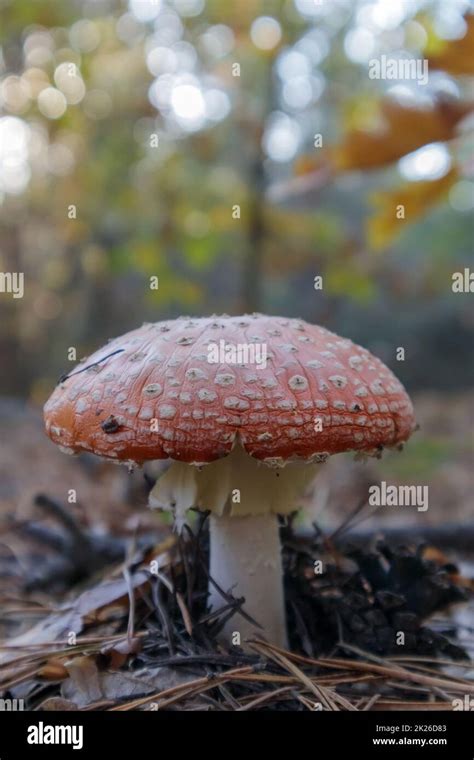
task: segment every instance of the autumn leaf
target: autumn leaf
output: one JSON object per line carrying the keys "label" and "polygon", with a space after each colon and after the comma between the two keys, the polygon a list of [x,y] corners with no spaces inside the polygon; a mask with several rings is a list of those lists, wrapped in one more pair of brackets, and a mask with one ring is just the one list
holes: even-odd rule
{"label": "autumn leaf", "polygon": [[342,171],[372,169],[389,165],[405,155],[429,143],[447,141],[455,137],[457,124],[473,107],[469,104],[439,101],[432,109],[406,107],[392,101],[384,101],[380,104],[378,117],[372,130],[353,130],[348,132],[341,145],[331,148],[332,159],[337,169]]}
{"label": "autumn leaf", "polygon": [[431,55],[429,46],[426,51],[428,56],[429,68],[436,69],[441,69],[451,74],[458,75],[474,75],[474,15],[468,15],[464,19],[467,26],[465,34],[462,38],[454,40],[436,40],[436,50]]}
{"label": "autumn leaf", "polygon": [[459,176],[454,169],[438,180],[411,183],[384,193],[378,193],[371,196],[371,200],[376,210],[375,214],[367,220],[367,235],[370,247],[374,249],[379,249],[384,247],[400,234],[405,225],[411,223],[420,217],[444,197]]}
{"label": "autumn leaf", "polygon": [[296,174],[301,177],[311,174],[320,174],[324,169],[326,182],[331,174],[354,170],[368,170],[381,168],[390,165],[402,157],[431,142],[446,142],[456,137],[457,125],[473,108],[473,104],[439,101],[430,109],[404,106],[394,101],[385,100],[379,103],[372,116],[372,128],[368,127],[349,130],[340,144],[332,146],[316,157],[306,155],[300,158],[295,168]]}

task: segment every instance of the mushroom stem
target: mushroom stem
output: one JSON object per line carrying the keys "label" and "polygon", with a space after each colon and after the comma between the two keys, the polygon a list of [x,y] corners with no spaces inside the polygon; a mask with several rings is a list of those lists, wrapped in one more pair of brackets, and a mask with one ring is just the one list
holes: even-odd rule
{"label": "mushroom stem", "polygon": [[[260,636],[281,647],[287,647],[286,620],[283,587],[283,576],[278,521],[277,516],[272,514],[241,517],[221,516],[210,514],[210,577],[226,592],[230,591],[234,597],[245,597],[243,609],[261,625],[262,629],[257,628],[239,614],[234,615],[225,625],[223,634],[227,640],[236,643],[235,633],[240,633],[240,642],[244,644],[245,639],[252,636]],[[226,604],[223,598],[210,581],[209,585],[210,605],[214,611]]]}

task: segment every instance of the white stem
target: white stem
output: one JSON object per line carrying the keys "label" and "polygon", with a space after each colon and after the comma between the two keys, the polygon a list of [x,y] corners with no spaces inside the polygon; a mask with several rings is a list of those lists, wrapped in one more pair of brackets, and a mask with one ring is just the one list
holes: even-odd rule
{"label": "white stem", "polygon": [[[236,597],[245,597],[244,610],[262,626],[263,630],[255,627],[237,612],[226,625],[223,633],[230,642],[235,641],[234,633],[239,632],[242,645],[246,638],[251,636],[264,637],[270,642],[283,647],[287,645],[281,552],[277,516],[272,514],[241,517],[221,516],[210,514],[210,575],[225,592],[230,591]],[[215,611],[227,603],[210,582],[209,588],[211,606]]]}

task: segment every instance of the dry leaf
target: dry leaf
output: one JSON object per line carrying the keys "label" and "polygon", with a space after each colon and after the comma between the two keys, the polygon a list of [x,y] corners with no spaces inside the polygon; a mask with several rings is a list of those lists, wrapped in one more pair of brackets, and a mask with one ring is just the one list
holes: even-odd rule
{"label": "dry leaf", "polygon": [[[65,603],[55,612],[48,616],[26,632],[8,641],[8,645],[17,649],[9,650],[0,654],[0,662],[7,662],[19,656],[18,648],[23,646],[27,647],[44,643],[49,644],[67,638],[70,632],[80,635],[86,621],[91,622],[105,619],[107,611],[115,609],[119,601],[128,604],[128,596],[127,585],[123,577],[105,581],[85,591],[73,601]],[[148,575],[143,570],[135,573],[132,579],[133,588],[137,589],[148,581]]]}
{"label": "dry leaf", "polygon": [[437,40],[437,51],[428,57],[429,67],[435,69],[440,69],[454,75],[461,75],[465,74],[470,75],[474,75],[474,15],[469,15],[464,18],[467,26],[466,33],[462,38],[454,40]]}
{"label": "dry leaf", "polygon": [[81,657],[75,657],[65,663],[65,666],[69,674],[69,679],[63,683],[62,691],[64,696],[71,698],[73,702],[79,705],[81,704],[81,700],[77,698],[77,694],[86,699],[86,703],[98,701],[103,699],[103,694],[100,681],[98,668],[93,657],[89,656],[83,656]]}
{"label": "dry leaf", "polygon": [[[452,170],[442,178],[435,180],[410,183],[391,191],[378,193],[370,197],[376,210],[375,214],[369,218],[367,225],[367,233],[370,246],[374,249],[380,249],[389,243],[401,232],[405,225],[414,221],[425,213],[447,193],[458,177],[456,170]],[[404,218],[397,218],[397,209],[400,205],[404,207]]]}
{"label": "dry leaf", "polygon": [[40,711],[73,711],[78,709],[77,705],[71,701],[63,699],[59,697],[51,697],[39,704],[38,709]]}
{"label": "dry leaf", "polygon": [[38,672],[38,676],[43,679],[49,681],[59,681],[68,677],[68,672],[63,662],[57,659],[50,659]]}
{"label": "dry leaf", "polygon": [[385,101],[380,104],[379,120],[373,131],[359,130],[349,131],[341,144],[330,149],[333,161],[338,171],[371,169],[387,166],[402,157],[429,143],[450,140],[456,135],[456,127],[460,120],[473,108],[470,104],[438,102],[433,109],[411,108],[392,101]]}
{"label": "dry leaf", "polygon": [[76,658],[82,660],[90,659],[90,663],[79,663],[71,672],[71,678],[64,682],[61,687],[62,696],[81,707],[103,700],[115,700],[149,694],[167,689],[187,682],[193,678],[184,671],[167,667],[151,668],[128,672],[121,671],[113,672],[99,672],[91,658]]}

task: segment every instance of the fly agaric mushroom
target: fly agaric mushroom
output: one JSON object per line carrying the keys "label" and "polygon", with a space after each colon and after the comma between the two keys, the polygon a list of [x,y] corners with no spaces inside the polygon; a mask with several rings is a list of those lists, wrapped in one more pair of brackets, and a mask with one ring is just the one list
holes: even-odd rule
{"label": "fly agaric mushroom", "polygon": [[[179,530],[190,507],[210,510],[210,603],[213,608],[221,606],[222,598],[212,583],[245,598],[244,610],[262,626],[265,637],[282,646],[286,641],[282,570],[277,515],[294,512],[297,498],[314,477],[318,466],[334,453],[353,451],[375,456],[385,447],[398,447],[415,430],[413,408],[406,391],[390,370],[368,351],[322,328],[301,321],[255,314],[241,317],[184,318],[145,325],[116,339],[84,361],[71,374],[63,376],[45,406],[45,425],[50,438],[68,453],[87,451],[114,461],[132,464],[170,458],[174,463],[157,482],[150,495],[150,505],[172,510]],[[242,637],[255,632],[254,626],[241,616],[237,627]],[[226,634],[237,628],[235,621],[228,622]]]}

